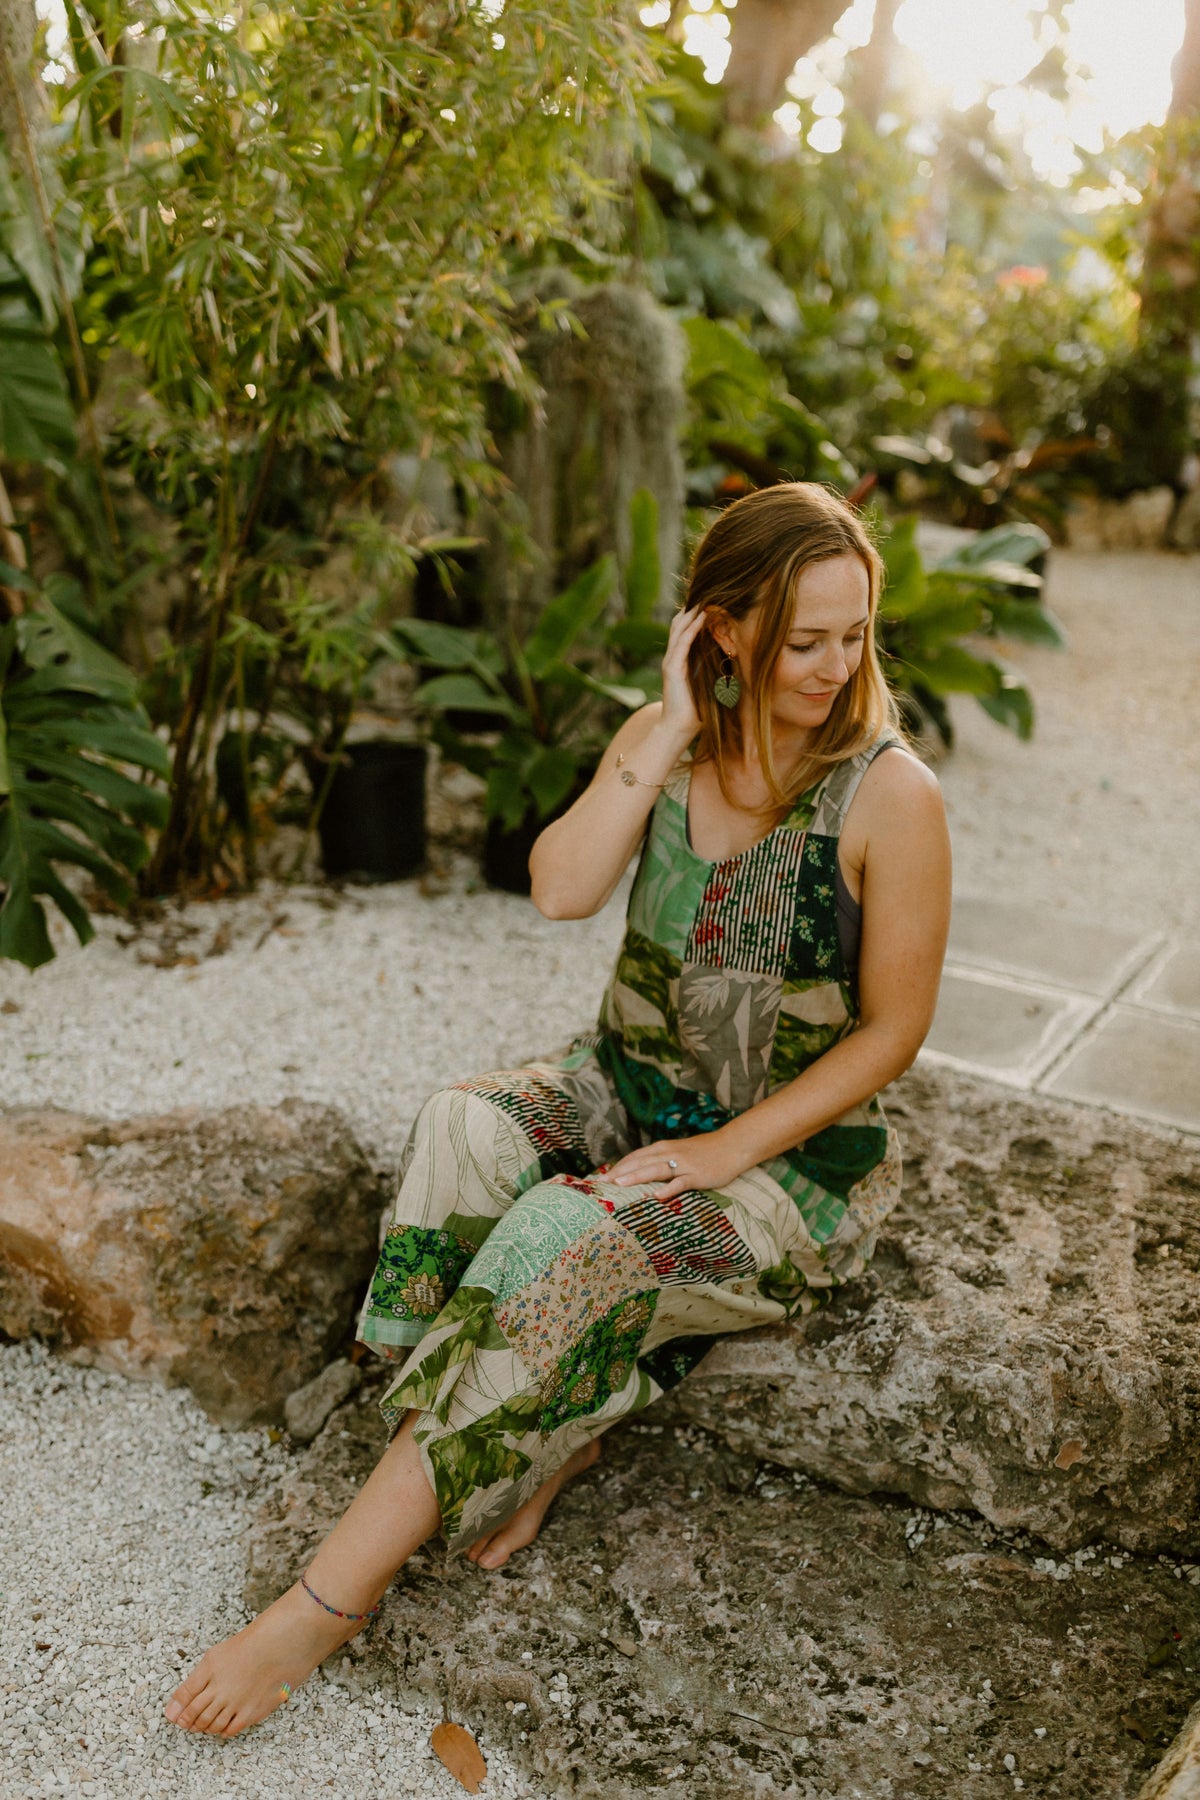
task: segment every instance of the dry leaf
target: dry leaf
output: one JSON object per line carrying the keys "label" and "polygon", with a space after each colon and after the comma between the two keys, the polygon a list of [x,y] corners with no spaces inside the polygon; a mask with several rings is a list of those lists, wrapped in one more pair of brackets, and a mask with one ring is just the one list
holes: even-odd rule
{"label": "dry leaf", "polygon": [[456,1723],[445,1721],[435,1728],[431,1737],[431,1747],[447,1769],[469,1793],[476,1794],[487,1772],[487,1766],[476,1742],[470,1732]]}

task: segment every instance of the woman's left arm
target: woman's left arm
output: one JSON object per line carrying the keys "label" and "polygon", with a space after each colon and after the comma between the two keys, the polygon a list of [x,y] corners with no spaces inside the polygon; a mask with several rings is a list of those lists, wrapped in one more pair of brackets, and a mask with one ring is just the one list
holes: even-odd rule
{"label": "woman's left arm", "polygon": [[950,848],[944,808],[936,778],[913,756],[892,751],[878,757],[864,778],[850,812],[856,861],[862,871],[862,930],[858,977],[860,1019],[856,1029],[829,1049],[803,1073],[725,1125],[707,1134],[645,1145],[614,1164],[609,1177],[622,1185],[659,1181],[668,1155],[680,1165],[671,1179],[662,1179],[659,1196],[667,1198],[699,1185],[717,1189],[747,1169],[795,1147],[891,1082],[913,1063],[934,1017],[950,917]]}

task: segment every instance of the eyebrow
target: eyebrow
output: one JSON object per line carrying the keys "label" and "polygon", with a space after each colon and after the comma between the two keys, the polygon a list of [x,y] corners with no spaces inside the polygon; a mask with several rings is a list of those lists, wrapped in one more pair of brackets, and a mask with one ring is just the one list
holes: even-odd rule
{"label": "eyebrow", "polygon": [[[800,635],[819,635],[829,631],[833,628],[804,625],[791,627],[787,635],[790,637]],[[868,613],[847,628],[853,630],[870,623],[870,616]]]}

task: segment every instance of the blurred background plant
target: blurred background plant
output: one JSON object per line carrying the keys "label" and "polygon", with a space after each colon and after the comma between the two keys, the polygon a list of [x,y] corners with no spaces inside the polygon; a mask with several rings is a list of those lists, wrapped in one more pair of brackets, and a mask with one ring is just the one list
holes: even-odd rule
{"label": "blurred background plant", "polygon": [[[98,703],[130,706],[170,758],[129,759],[128,778],[160,798],[122,816],[153,854],[119,843],[146,896],[251,883],[279,820],[313,823],[325,782],[364,707],[402,729],[435,729],[444,750],[485,773],[491,825],[538,822],[566,800],[634,694],[654,691],[654,661],[689,546],[718,508],[757,487],[792,477],[825,481],[877,510],[892,572],[883,643],[912,716],[949,742],[948,693],[972,691],[1005,726],[1028,733],[1033,700],[1002,664],[1005,637],[1057,638],[1039,590],[1046,541],[1068,537],[1081,509],[1154,488],[1157,526],[1199,542],[1200,0],[1153,0],[1136,25],[1106,0],[990,0],[985,31],[939,0],[726,0],[506,7],[501,0],[246,0],[237,8],[145,0],[11,0],[0,17],[0,553],[9,686],[34,675],[32,613],[47,604],[130,674]],[[921,558],[908,514],[1017,537]],[[453,719],[466,690],[498,728],[486,743]],[[1100,67],[1131,30],[1155,56]],[[652,508],[657,576],[645,575]]]}
{"label": "blurred background plant", "polygon": [[[461,541],[435,529],[403,466],[437,449],[466,493],[494,486],[483,400],[488,382],[527,386],[502,279],[511,252],[588,215],[594,186],[587,149],[625,109],[643,51],[635,30],[596,0],[523,8],[496,31],[493,7],[261,1],[235,10],[67,1],[54,107],[62,125],[41,134],[5,49],[7,104],[0,246],[21,270],[70,368],[75,412],[88,425],[78,456],[65,441],[62,380],[44,381],[46,429],[5,451],[35,487],[34,519],[81,582],[95,630],[132,660],[171,752],[170,812],[146,875],[154,892],[254,877],[256,794],[275,792],[291,743],[276,721],[288,717],[329,753],[389,644],[380,626],[398,611],[417,565]],[[27,295],[20,316],[4,314],[5,361],[32,329]],[[49,161],[66,200],[51,202],[41,170]]]}

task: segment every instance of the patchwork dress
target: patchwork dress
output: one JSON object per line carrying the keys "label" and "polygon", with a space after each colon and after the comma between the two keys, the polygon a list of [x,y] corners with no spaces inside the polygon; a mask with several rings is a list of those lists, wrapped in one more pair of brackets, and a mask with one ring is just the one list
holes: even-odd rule
{"label": "patchwork dress", "polygon": [[858,1023],[855,966],[838,926],[838,839],[853,796],[872,758],[896,739],[885,735],[802,795],[784,822],[748,851],[713,862],[695,855],[688,837],[689,758],[655,801],[629,901],[624,939],[594,1029],[548,1059],[459,1082],[432,1095],[416,1118],[402,1157],[402,1179],[358,1326],[360,1339],[404,1366],[380,1403],[392,1430],[415,1408],[414,1434],[452,1547],[464,1547],[501,1524],[582,1445],[679,1382],[720,1336],[806,1312],[863,1270],[900,1188],[899,1143],[874,1096],[792,1149],[748,1170],[719,1191],[697,1189],[664,1201],[653,1183],[621,1187],[606,1178],[606,1168],[642,1143],[712,1131],[798,1076]]}

